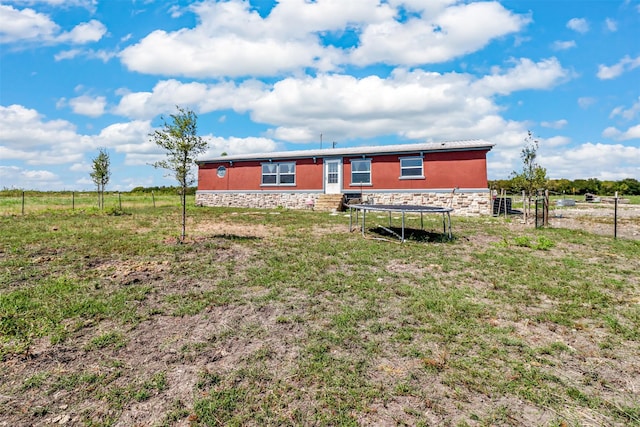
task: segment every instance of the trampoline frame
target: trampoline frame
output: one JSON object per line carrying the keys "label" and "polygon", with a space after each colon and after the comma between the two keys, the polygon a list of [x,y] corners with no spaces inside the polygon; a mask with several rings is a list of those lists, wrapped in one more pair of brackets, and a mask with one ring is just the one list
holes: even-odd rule
{"label": "trampoline frame", "polygon": [[[353,212],[355,209],[356,215],[356,228],[359,221],[359,212],[362,211],[362,221],[361,228],[362,236],[365,237],[366,217],[366,211],[381,212],[389,212],[389,228],[378,226],[395,236],[403,243],[405,240],[405,215],[407,212],[414,213],[420,213],[421,229],[424,230],[423,213],[441,213],[443,218],[443,234],[448,235],[448,239],[452,239],[451,220],[450,214],[453,210],[453,208],[446,207],[411,205],[354,204],[349,206],[350,214],[349,229],[350,233],[354,230],[353,225]],[[401,235],[399,235],[391,229],[391,216],[392,212],[401,212],[402,218]]]}

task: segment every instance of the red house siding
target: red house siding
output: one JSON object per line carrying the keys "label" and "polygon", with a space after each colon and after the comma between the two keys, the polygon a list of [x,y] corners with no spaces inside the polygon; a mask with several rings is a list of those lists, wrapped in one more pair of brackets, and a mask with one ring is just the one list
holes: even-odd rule
{"label": "red house siding", "polygon": [[[263,190],[276,191],[299,190],[321,190],[323,186],[323,162],[318,158],[314,164],[313,159],[297,159],[295,160],[283,160],[278,162],[296,162],[296,184],[291,186],[261,185],[262,169],[263,161],[234,161],[232,165],[228,162],[201,164],[198,171],[198,190],[228,191],[256,191]],[[223,165],[226,169],[226,174],[223,178],[217,177],[217,168]]]}
{"label": "red house siding", "polygon": [[[371,159],[371,185],[362,185],[362,189],[389,190],[438,189],[459,187],[460,188],[486,188],[488,184],[486,169],[486,151],[464,151],[458,152],[429,153],[424,155],[424,179],[400,179],[400,158],[416,157],[416,155],[391,155],[366,157]],[[360,184],[351,185],[351,159],[347,159],[344,163],[344,169],[345,189],[361,189]],[[356,160],[361,158],[352,158]]]}

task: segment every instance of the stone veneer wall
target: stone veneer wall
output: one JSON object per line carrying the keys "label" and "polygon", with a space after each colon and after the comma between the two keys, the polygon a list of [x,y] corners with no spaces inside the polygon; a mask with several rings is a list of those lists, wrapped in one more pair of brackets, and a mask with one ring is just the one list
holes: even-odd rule
{"label": "stone veneer wall", "polygon": [[376,204],[381,204],[400,205],[404,204],[411,205],[453,207],[453,215],[475,216],[484,215],[491,215],[491,210],[492,206],[490,193],[488,190],[484,192],[480,191],[476,192],[460,192],[452,194],[448,192],[403,193],[363,193],[363,199]]}
{"label": "stone veneer wall", "polygon": [[[417,205],[445,206],[454,208],[453,214],[468,216],[491,215],[491,193],[487,190],[470,192],[465,191],[452,194],[448,192],[398,193],[363,193],[363,200],[378,204]],[[214,207],[240,207],[274,209],[272,208],[309,209],[309,200],[315,203],[322,193],[266,193],[200,192],[199,190],[196,194],[196,205]]]}
{"label": "stone veneer wall", "polygon": [[315,203],[321,193],[256,193],[212,192],[202,192],[198,191],[196,194],[196,206],[223,207],[236,207],[257,208],[272,209],[276,208],[301,209],[309,208],[307,202],[311,200]]}

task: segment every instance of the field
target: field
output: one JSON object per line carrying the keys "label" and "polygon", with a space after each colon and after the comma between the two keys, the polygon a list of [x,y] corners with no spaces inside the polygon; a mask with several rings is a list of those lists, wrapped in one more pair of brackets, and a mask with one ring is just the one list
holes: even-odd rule
{"label": "field", "polygon": [[[424,216],[426,232],[417,232],[404,244],[380,239],[375,230],[349,233],[349,217],[319,212],[189,207],[188,240],[179,244],[179,208],[172,202],[155,207],[126,205],[121,209],[52,209],[0,216],[0,426],[84,425],[88,426],[347,425],[558,426],[599,425],[640,426],[640,240],[632,236],[613,240],[612,236],[564,228],[533,229],[513,219],[453,217],[453,241],[441,237],[440,218]],[[640,219],[632,214],[623,229],[637,226]],[[419,228],[419,219],[411,218],[408,227]]]}

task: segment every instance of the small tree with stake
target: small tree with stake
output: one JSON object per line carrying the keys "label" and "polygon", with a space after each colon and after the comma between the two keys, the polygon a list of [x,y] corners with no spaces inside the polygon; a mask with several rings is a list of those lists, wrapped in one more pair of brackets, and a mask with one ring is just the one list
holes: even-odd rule
{"label": "small tree with stake", "polygon": [[92,160],[92,171],[90,175],[97,188],[98,196],[98,207],[103,210],[104,207],[104,190],[109,181],[111,173],[110,170],[110,158],[108,153],[105,148],[100,148],[98,156]]}
{"label": "small tree with stake", "polygon": [[207,142],[197,135],[197,115],[192,111],[177,106],[177,113],[170,115],[172,121],[168,122],[162,116],[163,126],[161,130],[156,130],[149,135],[153,142],[165,150],[167,159],[153,163],[154,168],[162,168],[172,171],[179,184],[179,189],[181,197],[182,213],[182,227],[181,240],[184,241],[186,234],[186,196],[188,188],[194,181],[191,170],[198,155],[206,151],[207,147]]}
{"label": "small tree with stake", "polygon": [[521,173],[512,172],[512,182],[515,188],[524,191],[526,196],[525,209],[525,215],[530,212],[530,200],[536,194],[537,190],[545,186],[547,182],[546,168],[541,167],[536,160],[539,141],[535,139],[532,132],[528,131],[527,137],[525,139],[525,146],[521,152],[521,158],[523,162],[523,168]]}

